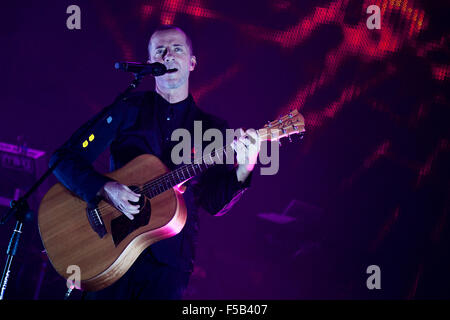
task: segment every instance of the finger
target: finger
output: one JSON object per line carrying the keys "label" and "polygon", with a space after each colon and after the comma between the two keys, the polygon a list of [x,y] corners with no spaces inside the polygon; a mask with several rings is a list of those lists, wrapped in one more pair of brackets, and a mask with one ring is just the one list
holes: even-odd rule
{"label": "finger", "polygon": [[129,193],[123,193],[120,198],[119,201],[120,203],[124,205],[125,209],[130,203],[130,201],[136,202],[140,199],[138,197],[137,200],[133,200],[137,198],[133,195]]}
{"label": "finger", "polygon": [[252,140],[246,139],[241,142],[246,146],[248,146],[254,143],[255,142],[250,141]]}
{"label": "finger", "polygon": [[134,217],[134,215],[139,213],[139,210],[135,209],[125,209],[120,211],[126,215]]}
{"label": "finger", "polygon": [[122,185],[124,189],[130,192],[132,192],[132,190],[126,185]]}
{"label": "finger", "polygon": [[236,155],[239,157],[243,157],[245,158],[248,152],[248,150],[246,146],[241,142],[237,142],[239,143],[236,143]]}
{"label": "finger", "polygon": [[233,149],[235,152],[239,152],[242,148],[242,142],[239,141],[239,140],[235,140],[237,141],[234,141],[232,145]]}
{"label": "finger", "polygon": [[238,138],[240,138],[244,136],[245,135],[245,131],[241,128],[239,128],[238,131]]}
{"label": "finger", "polygon": [[116,206],[116,208],[131,220],[133,219],[133,215],[125,209],[123,203],[118,203]]}
{"label": "finger", "polygon": [[256,139],[256,138],[258,135],[255,129],[248,129],[246,132],[246,134]]}
{"label": "finger", "polygon": [[246,158],[248,153],[248,149],[244,144],[240,144],[240,146],[238,146],[238,148],[236,152],[238,156]]}
{"label": "finger", "polygon": [[246,145],[256,144],[257,141],[256,138],[254,138],[248,135],[246,135],[241,137],[236,141],[239,141],[245,144]]}
{"label": "finger", "polygon": [[140,195],[136,195],[133,193],[128,193],[127,196],[127,200],[130,201],[134,202],[138,202],[140,198]]}
{"label": "finger", "polygon": [[133,205],[129,203],[127,203],[123,205],[124,210],[128,211],[127,212],[135,214],[135,213],[139,213],[139,206],[137,205]]}
{"label": "finger", "polygon": [[140,196],[140,194],[136,193],[127,186],[125,184],[124,187],[128,194],[132,195],[139,198]]}
{"label": "finger", "polygon": [[124,211],[122,213],[128,218],[131,220],[135,219],[133,218],[135,217],[131,214]]}
{"label": "finger", "polygon": [[232,149],[235,151],[237,151],[237,145],[238,141],[236,140],[234,140],[231,144]]}
{"label": "finger", "polygon": [[127,212],[129,214],[134,215],[139,213],[139,210],[137,209],[128,209],[124,211]]}
{"label": "finger", "polygon": [[243,150],[247,149],[246,145],[247,143],[243,141],[237,141],[237,143],[236,144],[238,149]]}
{"label": "finger", "polygon": [[255,141],[251,142],[253,141],[245,140],[247,141],[243,141],[243,143],[248,150],[254,152],[259,152],[260,145]]}
{"label": "finger", "polygon": [[248,136],[250,141],[252,141],[252,143],[256,143],[258,140],[258,135],[254,129],[250,129],[246,131],[247,136]]}
{"label": "finger", "polygon": [[122,198],[121,200],[117,202],[116,209],[117,207],[120,211],[125,212],[123,211],[131,212],[135,213],[135,211],[139,212],[139,206],[130,204],[126,198]]}

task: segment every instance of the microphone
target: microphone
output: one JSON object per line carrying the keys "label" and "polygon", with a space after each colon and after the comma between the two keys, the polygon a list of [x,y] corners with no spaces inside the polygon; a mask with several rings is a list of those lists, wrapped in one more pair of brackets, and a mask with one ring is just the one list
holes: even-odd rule
{"label": "microphone", "polygon": [[137,73],[141,75],[145,75],[150,74],[154,76],[160,76],[166,73],[170,73],[178,71],[176,69],[170,69],[168,70],[164,64],[158,62],[149,64],[144,63],[132,62],[115,62],[115,69],[122,70],[128,72]]}

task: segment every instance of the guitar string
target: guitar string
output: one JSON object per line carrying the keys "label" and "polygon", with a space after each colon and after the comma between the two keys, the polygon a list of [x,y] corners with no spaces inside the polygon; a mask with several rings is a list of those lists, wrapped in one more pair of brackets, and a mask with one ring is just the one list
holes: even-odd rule
{"label": "guitar string", "polygon": [[[162,180],[166,180],[169,175],[175,178],[174,173],[177,173],[179,179],[178,172],[182,171],[193,164],[187,164],[183,166],[161,176],[147,183],[143,189],[141,190],[144,195],[146,191],[152,190],[155,186],[162,187],[164,190],[164,185],[161,184]],[[105,217],[115,213],[114,211],[107,213],[103,213],[100,211],[110,207],[112,207],[117,210],[123,213],[123,212],[107,202],[105,205],[96,208],[98,212],[101,217]],[[232,145],[234,141],[232,143],[227,145],[220,148],[215,151],[215,155],[218,154],[222,154],[223,151]],[[212,153],[200,158],[203,162],[208,156],[212,161]],[[150,199],[166,191],[170,190],[170,187],[162,192],[154,195]],[[261,136],[260,133],[261,130],[257,130],[258,135]],[[216,164],[215,162],[208,164],[212,166]],[[198,166],[203,165],[203,163],[199,163]],[[208,165],[205,163],[207,169],[209,169]],[[204,170],[200,168],[200,172]],[[187,169],[187,170],[189,174],[189,169]],[[194,171],[195,173],[195,168]]]}
{"label": "guitar string", "polygon": [[[183,166],[165,174],[145,184],[144,183],[145,187],[141,190],[143,194],[152,189],[156,186],[165,188],[161,183],[162,181],[167,179],[170,176],[175,177],[174,173],[177,173],[178,179],[179,177],[178,172],[182,171],[193,164],[187,164]],[[103,213],[103,214],[99,211],[111,207],[116,208],[112,205],[108,203],[104,205],[96,208],[99,212],[100,216],[104,217],[114,213],[116,212]],[[220,154],[227,148],[232,145],[230,144],[220,148],[216,150],[215,154]],[[212,155],[211,153],[199,159],[194,160],[194,162],[201,160],[204,162],[208,156],[212,161]],[[202,162],[197,165],[206,165],[206,169],[209,169],[208,165],[212,166],[216,164],[215,162],[208,164]],[[162,192],[153,196],[152,198],[162,193]],[[163,191],[164,192],[170,190],[170,188]],[[200,169],[200,173],[205,169]],[[189,174],[189,169],[187,169],[187,170]],[[195,168],[194,171],[195,173]]]}
{"label": "guitar string", "polygon": [[[183,172],[185,168],[190,175],[188,167],[192,166],[195,174],[186,180],[188,180],[199,173],[195,173],[195,167],[191,164],[187,164],[163,175],[143,185],[145,186],[141,191],[143,195],[148,191],[153,189],[154,187],[163,188],[163,191],[152,196],[149,200],[158,195],[173,188],[173,186],[165,190],[164,191],[165,186],[160,183],[167,179],[171,176],[175,181],[175,172],[180,180],[179,172]],[[112,207],[117,210],[123,214],[123,212],[107,202],[106,204],[96,208],[98,212],[99,216],[104,217],[115,213],[115,211],[105,213],[100,212],[108,207]],[[232,145],[234,141],[232,143],[222,147],[216,150],[214,157],[218,154],[222,154],[223,151]],[[197,166],[206,165],[206,169],[209,169],[208,165],[213,166],[217,163],[213,162],[209,164],[200,162]],[[211,153],[201,158],[200,159],[204,162],[208,156],[212,160],[212,153]],[[205,169],[200,168],[200,173]],[[262,130],[257,130],[258,134]],[[199,160],[197,158],[194,162]]]}
{"label": "guitar string", "polygon": [[[183,166],[165,174],[145,184],[145,187],[141,190],[144,195],[148,191],[153,189],[156,185],[160,188],[165,186],[160,183],[166,179],[170,176],[175,177],[174,173],[177,173],[178,179],[179,177],[178,172],[182,171],[193,164],[187,164]],[[119,211],[123,214],[123,212],[107,202],[105,205],[96,208],[98,212],[101,217],[105,217],[111,214],[115,214],[115,211],[107,213],[103,213],[100,211],[112,206],[115,209]],[[214,158],[216,154],[222,154],[223,151],[234,143],[234,140],[232,143],[222,147],[216,150]],[[213,166],[217,163],[214,162],[209,164],[203,163],[199,163],[198,166],[205,164],[207,169],[209,169],[208,165]],[[152,196],[149,200],[158,195],[173,188],[173,186],[165,190]],[[212,153],[200,158],[203,162],[208,156],[212,160]],[[195,173],[195,166],[194,169],[194,176],[199,173]],[[260,136],[259,132],[262,130],[257,130],[257,132]],[[204,170],[200,168],[200,172]],[[188,174],[190,169],[187,169]],[[199,160],[197,158],[194,162]]]}

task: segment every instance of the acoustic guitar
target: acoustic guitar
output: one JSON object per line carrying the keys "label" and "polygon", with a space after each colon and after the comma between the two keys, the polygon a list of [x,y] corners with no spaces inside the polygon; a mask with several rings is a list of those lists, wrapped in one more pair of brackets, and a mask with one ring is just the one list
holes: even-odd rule
{"label": "acoustic guitar", "polygon": [[[131,220],[106,201],[101,201],[94,207],[89,207],[85,202],[59,183],[53,186],[42,199],[38,212],[38,223],[40,235],[50,261],[57,272],[64,278],[69,279],[68,266],[79,266],[81,290],[97,291],[114,283],[128,270],[144,249],[156,242],[173,236],[181,231],[186,222],[187,212],[179,186],[184,182],[206,170],[215,164],[206,161],[182,165],[171,172],[157,157],[147,154],[137,157],[121,168],[105,175],[129,187],[134,191],[141,194],[140,212]],[[296,109],[288,114],[268,123],[256,132],[262,141],[272,141],[295,134],[303,135],[305,131],[304,118]]]}

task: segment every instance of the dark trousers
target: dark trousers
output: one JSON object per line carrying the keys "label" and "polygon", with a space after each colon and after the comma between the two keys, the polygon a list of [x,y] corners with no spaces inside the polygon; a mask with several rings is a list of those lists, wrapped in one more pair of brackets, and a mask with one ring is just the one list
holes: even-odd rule
{"label": "dark trousers", "polygon": [[159,262],[146,250],[139,257],[126,273],[120,279],[110,286],[99,291],[93,292],[83,292],[82,300],[181,300],[188,283],[191,272],[183,271]]}

